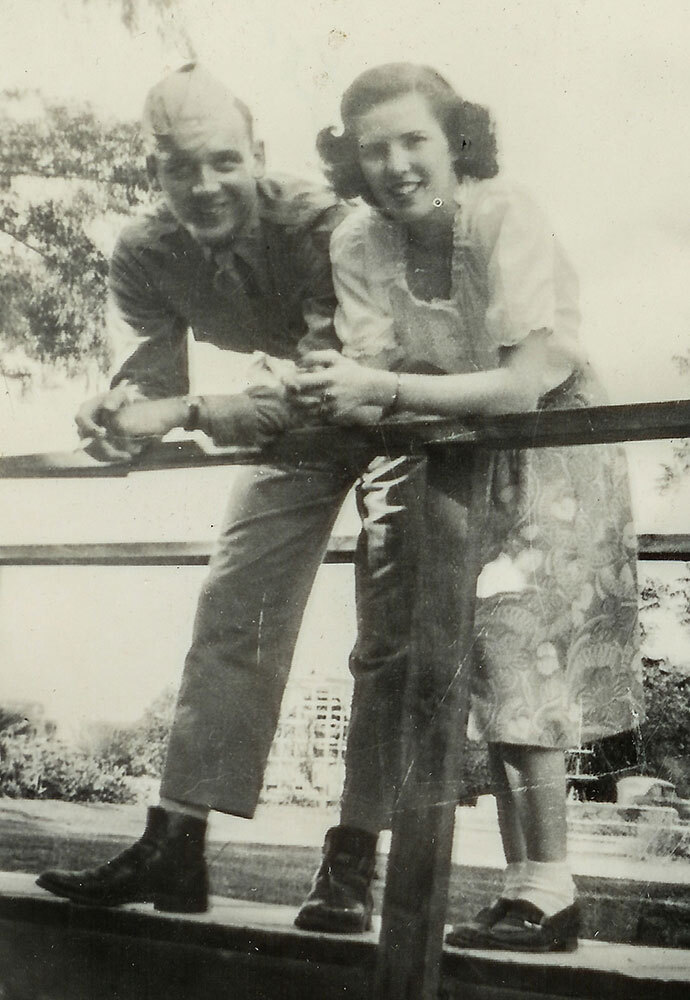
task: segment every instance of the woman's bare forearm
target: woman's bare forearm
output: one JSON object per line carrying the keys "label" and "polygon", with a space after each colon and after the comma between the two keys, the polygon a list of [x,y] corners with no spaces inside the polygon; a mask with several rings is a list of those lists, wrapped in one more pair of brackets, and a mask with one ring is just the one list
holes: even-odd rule
{"label": "woman's bare forearm", "polygon": [[536,408],[540,393],[537,379],[528,377],[522,372],[506,367],[483,372],[449,375],[423,375],[376,372],[372,374],[371,382],[372,396],[371,402],[386,407],[395,398],[395,410],[438,414],[444,416],[460,416],[468,413],[493,414],[524,411]]}

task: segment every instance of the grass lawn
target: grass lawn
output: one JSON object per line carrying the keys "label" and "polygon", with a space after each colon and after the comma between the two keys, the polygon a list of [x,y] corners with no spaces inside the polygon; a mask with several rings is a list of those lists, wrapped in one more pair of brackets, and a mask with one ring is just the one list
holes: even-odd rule
{"label": "grass lawn", "polygon": [[[320,859],[320,849],[313,847],[296,847],[211,841],[207,852],[210,868],[212,892],[218,895],[297,907],[303,900]],[[30,816],[2,814],[0,818],[0,871],[39,872],[48,867],[83,868],[99,864],[116,854],[131,842],[131,838],[99,835],[95,838],[75,830],[48,832],[44,824]],[[583,877],[577,879],[585,917],[584,936],[616,941],[634,941],[641,902],[654,898],[675,898],[678,892],[684,897],[688,887],[656,887],[621,879]],[[499,892],[499,873],[495,869],[454,865],[452,870],[447,915],[448,922],[469,918]],[[380,913],[383,886],[383,877],[374,882],[375,910]],[[386,858],[381,856],[378,867],[381,877],[385,872]]]}
{"label": "grass lawn", "polygon": [[[224,843],[214,840],[209,845],[207,852],[213,893],[224,896],[296,906],[303,900],[320,860],[320,848],[244,843]],[[131,838],[100,834],[96,837],[76,830],[50,830],[39,820],[32,816],[1,814],[0,819],[0,871],[39,872],[49,867],[88,868],[100,864],[130,844]],[[454,919],[470,915],[494,895],[499,884],[497,871],[484,868],[454,867],[450,901]],[[383,877],[375,879],[374,890],[376,910],[380,912]],[[380,877],[385,873],[386,857],[380,856],[378,867]]]}

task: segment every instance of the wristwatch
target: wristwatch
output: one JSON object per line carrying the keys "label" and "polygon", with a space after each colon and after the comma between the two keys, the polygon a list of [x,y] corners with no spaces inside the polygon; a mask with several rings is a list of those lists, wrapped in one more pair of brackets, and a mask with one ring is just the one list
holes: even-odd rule
{"label": "wristwatch", "polygon": [[195,396],[186,396],[185,401],[187,408],[187,412],[183,427],[184,431],[194,431],[200,429],[200,414],[202,402],[201,397]]}

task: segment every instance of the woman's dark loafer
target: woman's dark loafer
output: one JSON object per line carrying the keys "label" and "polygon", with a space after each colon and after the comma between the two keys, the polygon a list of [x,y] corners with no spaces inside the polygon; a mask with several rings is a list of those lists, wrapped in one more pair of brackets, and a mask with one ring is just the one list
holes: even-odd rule
{"label": "woman's dark loafer", "polygon": [[463,948],[479,948],[484,947],[488,932],[506,913],[510,905],[510,901],[500,896],[494,903],[481,909],[472,920],[455,924],[445,937],[445,942],[453,946]]}
{"label": "woman's dark loafer", "polygon": [[482,947],[493,949],[528,952],[564,952],[576,950],[581,920],[580,905],[576,902],[547,918],[542,910],[526,900],[516,900],[511,902],[505,915],[488,930]]}

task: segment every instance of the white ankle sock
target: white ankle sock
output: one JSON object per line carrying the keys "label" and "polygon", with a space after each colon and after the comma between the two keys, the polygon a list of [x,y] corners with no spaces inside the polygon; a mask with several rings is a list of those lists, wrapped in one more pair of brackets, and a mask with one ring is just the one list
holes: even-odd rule
{"label": "white ankle sock", "polygon": [[503,880],[503,887],[501,893],[502,898],[510,900],[521,898],[521,892],[525,862],[508,863],[504,871]]}
{"label": "white ankle sock", "polygon": [[539,862],[528,859],[524,864],[518,897],[529,901],[542,910],[548,918],[573,903],[575,899],[575,887],[568,863],[564,861],[560,862]]}
{"label": "white ankle sock", "polygon": [[206,820],[210,811],[208,807],[178,801],[161,797],[159,801],[159,806],[166,811],[190,816],[202,820]]}

